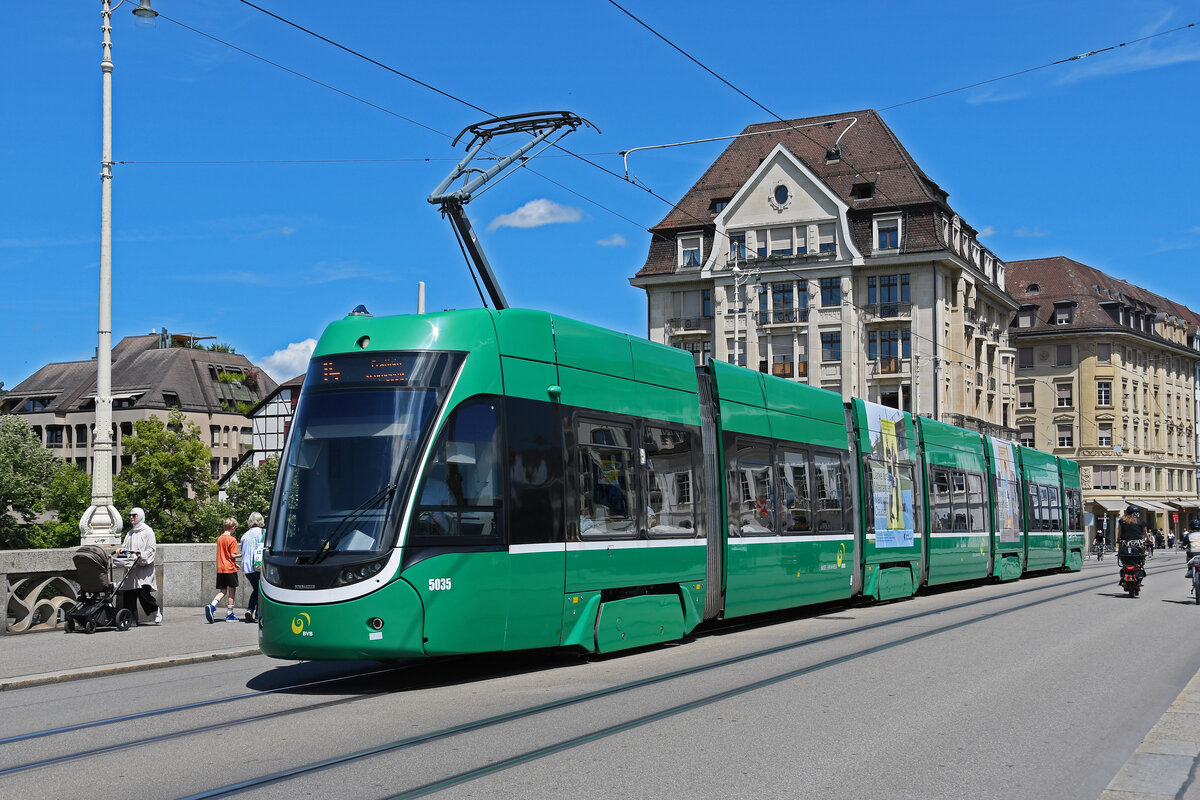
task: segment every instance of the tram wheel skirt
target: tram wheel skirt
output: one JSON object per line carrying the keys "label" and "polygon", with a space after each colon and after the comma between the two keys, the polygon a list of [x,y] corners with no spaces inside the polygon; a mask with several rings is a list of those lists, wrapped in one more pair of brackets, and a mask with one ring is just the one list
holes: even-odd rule
{"label": "tram wheel skirt", "polygon": [[645,595],[602,603],[596,625],[596,651],[602,653],[610,652],[681,639],[685,633],[684,616],[679,595]]}

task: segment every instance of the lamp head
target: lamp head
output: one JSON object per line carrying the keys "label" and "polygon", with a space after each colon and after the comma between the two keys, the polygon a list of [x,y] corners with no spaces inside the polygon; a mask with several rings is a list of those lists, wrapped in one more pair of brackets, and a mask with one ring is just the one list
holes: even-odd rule
{"label": "lamp head", "polygon": [[137,8],[133,9],[132,13],[137,17],[140,22],[149,23],[153,23],[158,14],[151,6],[151,0],[139,0],[139,4]]}

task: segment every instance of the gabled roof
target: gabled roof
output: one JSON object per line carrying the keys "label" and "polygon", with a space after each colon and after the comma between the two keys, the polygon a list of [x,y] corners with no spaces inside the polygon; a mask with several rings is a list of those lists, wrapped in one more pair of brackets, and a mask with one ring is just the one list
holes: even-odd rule
{"label": "gabled roof", "polygon": [[[1189,335],[1195,335],[1200,324],[1200,315],[1183,305],[1138,286],[1113,277],[1095,268],[1062,256],[1007,262],[1006,289],[1020,304],[1036,304],[1040,306],[1032,327],[1016,330],[1017,334],[1074,328],[1105,327],[1117,328],[1145,336],[1155,335],[1126,328],[1114,320],[1108,309],[1114,306],[1128,306],[1146,313],[1161,313],[1178,318],[1186,324]],[[1053,319],[1053,307],[1065,301],[1076,303],[1071,325],[1067,326],[1055,325]],[[1032,285],[1038,286],[1034,293],[1028,292]]]}
{"label": "gabled roof", "polygon": [[[674,233],[683,229],[712,228],[714,200],[730,198],[743,186],[776,146],[781,145],[805,164],[829,189],[849,206],[851,214],[877,212],[921,206],[955,215],[947,202],[948,193],[927,176],[876,111],[868,109],[846,113],[748,125],[659,223],[649,229],[653,235],[647,261],[638,276],[667,273],[674,271]],[[931,229],[911,231],[920,238],[908,250],[941,248],[940,233]],[[872,184],[870,196],[856,198],[855,184]],[[962,227],[972,234],[973,228],[962,222]]]}
{"label": "gabled roof", "polygon": [[[914,203],[935,203],[945,206],[948,195],[923,173],[891,130],[874,109],[855,112],[749,125],[726,149],[673,209],[651,231],[681,227],[711,220],[710,204],[713,199],[732,196],[777,145],[781,144],[801,160],[839,196],[854,208],[891,208]],[[873,197],[855,201],[851,193],[853,185],[864,181],[876,183]],[[827,160],[827,152],[836,145],[841,157],[836,161]]]}

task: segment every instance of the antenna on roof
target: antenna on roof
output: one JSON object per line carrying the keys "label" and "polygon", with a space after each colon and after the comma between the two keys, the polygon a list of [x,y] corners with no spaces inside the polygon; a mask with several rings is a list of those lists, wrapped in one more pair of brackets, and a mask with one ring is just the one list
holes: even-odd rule
{"label": "antenna on roof", "polygon": [[[474,264],[496,309],[509,308],[508,304],[463,208],[470,200],[473,194],[523,156],[527,152],[564,127],[569,128],[563,135],[583,125],[597,129],[585,119],[567,111],[536,112],[492,118],[467,127],[456,136],[452,143],[453,148],[469,132],[473,138],[467,143],[468,153],[427,199],[429,203],[440,206],[442,216],[449,216],[462,243]],[[471,162],[492,138],[515,133],[526,133],[534,137],[486,171],[468,167]],[[451,192],[447,188],[461,176],[466,182],[461,189]]]}

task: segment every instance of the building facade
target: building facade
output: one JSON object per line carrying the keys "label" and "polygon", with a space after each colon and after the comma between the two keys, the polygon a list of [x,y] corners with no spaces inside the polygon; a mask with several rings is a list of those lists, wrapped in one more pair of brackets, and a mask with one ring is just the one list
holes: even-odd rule
{"label": "building facade", "polygon": [[1085,508],[1095,514],[1096,532],[1106,532],[1110,543],[1120,511],[1130,503],[1143,507],[1150,527],[1178,533],[1192,516],[1198,516],[1197,447],[1197,363],[1200,353],[1196,314],[1182,305],[1065,257],[1009,262],[1009,289],[1019,304],[1008,331],[1017,345],[1017,421],[1020,443],[1079,461]]}
{"label": "building facade", "polygon": [[1007,323],[1017,306],[1005,290],[1005,264],[978,242],[977,233],[947,204],[948,194],[924,174],[876,112],[867,111],[748,126],[651,233],[648,259],[630,282],[648,292],[648,338],[693,352],[699,365],[709,356],[956,424],[1009,438],[1015,437],[1015,350],[1010,344]]}
{"label": "building facade", "polygon": [[[123,338],[112,350],[113,443],[112,468],[114,476],[131,460],[122,450],[123,438],[134,434],[133,422],[156,415],[164,419],[175,408],[202,430],[212,451],[210,466],[214,480],[229,471],[251,444],[251,422],[245,413],[276,388],[275,382],[242,355],[191,348],[191,337],[172,336],[165,331]],[[92,473],[97,370],[95,360],[47,364],[7,393],[0,404],[0,413],[17,414],[28,421],[45,446],[62,459]]]}

